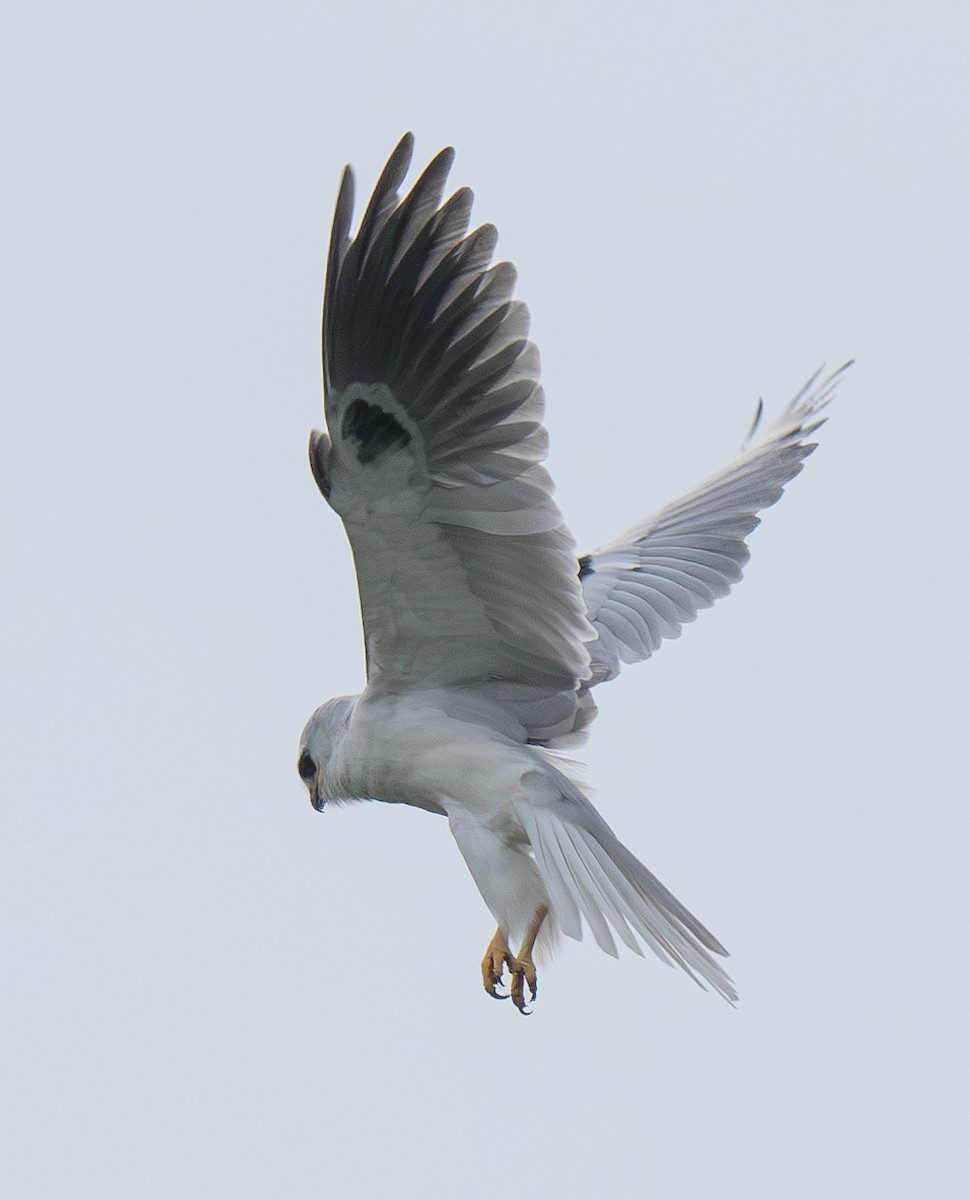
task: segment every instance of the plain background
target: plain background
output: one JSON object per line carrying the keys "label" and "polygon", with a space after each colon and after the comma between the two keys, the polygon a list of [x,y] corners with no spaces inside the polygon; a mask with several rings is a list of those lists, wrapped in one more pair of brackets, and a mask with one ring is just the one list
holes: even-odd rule
{"label": "plain background", "polygon": [[[3,34],[3,512],[2,1193],[14,1198],[286,1197],[862,1197],[965,1196],[967,1173],[967,527],[970,36],[965,4],[765,3],[165,3],[10,4]],[[476,188],[476,218],[497,223],[542,351],[558,498],[584,551],[733,457],[761,394],[773,414],[818,365],[855,357],[813,459],[755,536],[745,582],[654,659],[605,688],[587,759],[602,809],[619,834],[727,945],[742,1000],[736,1011],[652,958],[605,958],[590,940],[562,948],[528,1021],[482,994],[477,967],[492,925],[442,820],[373,804],[313,814],[294,769],[299,728],[318,702],[362,686],[362,653],[352,566],[340,524],[317,494],[305,464],[306,433],[321,417],[317,322],[332,204],[343,163],[354,162],[362,194],[408,127],[422,164],[447,142],[459,148],[453,183]]]}

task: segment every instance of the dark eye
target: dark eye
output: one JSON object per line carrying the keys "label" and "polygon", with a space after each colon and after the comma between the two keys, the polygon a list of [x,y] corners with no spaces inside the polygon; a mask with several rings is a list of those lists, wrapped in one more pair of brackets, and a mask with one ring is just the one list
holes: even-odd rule
{"label": "dark eye", "polygon": [[307,752],[303,752],[300,757],[298,763],[298,772],[302,780],[308,782],[314,779],[316,775],[316,766],[312,758]]}

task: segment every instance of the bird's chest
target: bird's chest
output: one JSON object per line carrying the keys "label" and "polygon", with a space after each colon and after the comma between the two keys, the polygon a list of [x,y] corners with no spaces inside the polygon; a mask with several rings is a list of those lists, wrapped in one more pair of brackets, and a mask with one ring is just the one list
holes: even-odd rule
{"label": "bird's chest", "polygon": [[451,718],[433,706],[410,698],[368,706],[360,705],[334,763],[345,795],[411,805],[441,813],[454,803],[484,819],[501,807],[520,782],[524,767],[515,748],[505,745],[486,729]]}

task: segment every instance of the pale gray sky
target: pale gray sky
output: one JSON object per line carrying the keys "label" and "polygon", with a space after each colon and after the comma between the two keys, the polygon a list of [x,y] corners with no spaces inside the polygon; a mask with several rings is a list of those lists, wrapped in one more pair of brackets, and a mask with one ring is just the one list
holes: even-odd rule
{"label": "pale gray sky", "polygon": [[[167,3],[11,5],[3,36],[4,418],[4,795],[0,857],[3,933],[0,1191],[17,1198],[485,1198],[510,1189],[531,1197],[962,1197],[967,1179],[967,526],[970,33],[964,4],[409,3]],[[299,728],[319,701],[362,686],[362,652],[352,568],[341,525],[317,494],[305,463],[306,432],[321,420],[318,324],[327,235],[340,169],[352,160],[364,191],[405,128],[422,163],[447,142],[459,149],[453,181],[476,189],[478,220],[497,223],[542,351],[557,496],[584,550],[717,468],[735,452],[760,394],[774,413],[817,365],[856,357],[815,455],[755,536],[746,581],[654,659],[605,688],[588,758],[601,809],[620,836],[727,945],[742,1000],[736,1011],[651,958],[608,960],[590,941],[563,947],[528,1021],[482,995],[477,966],[492,924],[442,820],[372,804],[313,814],[294,768]]]}

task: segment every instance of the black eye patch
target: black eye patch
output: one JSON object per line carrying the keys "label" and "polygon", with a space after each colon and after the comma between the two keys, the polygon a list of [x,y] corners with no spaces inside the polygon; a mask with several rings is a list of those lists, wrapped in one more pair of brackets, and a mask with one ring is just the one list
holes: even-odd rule
{"label": "black eye patch", "polygon": [[307,752],[303,752],[300,757],[298,763],[298,772],[302,780],[308,782],[315,778],[316,772],[316,766],[312,758]]}

